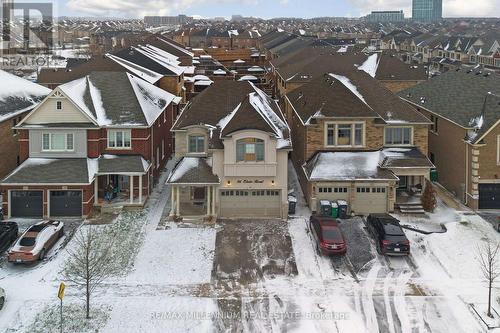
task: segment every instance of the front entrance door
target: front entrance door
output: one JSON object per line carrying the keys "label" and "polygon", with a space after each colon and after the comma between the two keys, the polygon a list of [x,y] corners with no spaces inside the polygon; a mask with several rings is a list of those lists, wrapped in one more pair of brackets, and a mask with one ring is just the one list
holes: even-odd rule
{"label": "front entrance door", "polygon": [[398,190],[406,190],[408,187],[408,176],[397,176],[400,178],[399,183]]}
{"label": "front entrance door", "polygon": [[204,187],[194,187],[193,190],[193,200],[196,201],[203,201],[205,200],[206,192],[206,188]]}

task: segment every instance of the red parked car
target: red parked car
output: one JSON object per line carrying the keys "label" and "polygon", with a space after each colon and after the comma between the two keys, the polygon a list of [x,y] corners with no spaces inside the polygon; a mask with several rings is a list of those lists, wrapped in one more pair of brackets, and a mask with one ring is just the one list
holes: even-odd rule
{"label": "red parked car", "polygon": [[321,254],[330,255],[345,254],[347,250],[347,243],[338,223],[335,219],[329,217],[315,216],[311,216],[310,221],[310,228],[313,236],[317,243],[317,251]]}

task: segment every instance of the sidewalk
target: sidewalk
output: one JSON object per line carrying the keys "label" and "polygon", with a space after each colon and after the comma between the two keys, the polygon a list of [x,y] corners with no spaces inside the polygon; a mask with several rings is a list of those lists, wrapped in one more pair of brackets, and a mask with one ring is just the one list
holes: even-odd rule
{"label": "sidewalk", "polygon": [[436,191],[436,193],[447,206],[454,209],[458,211],[471,211],[471,209],[463,204],[451,193],[440,184],[436,182],[433,182],[434,187]]}

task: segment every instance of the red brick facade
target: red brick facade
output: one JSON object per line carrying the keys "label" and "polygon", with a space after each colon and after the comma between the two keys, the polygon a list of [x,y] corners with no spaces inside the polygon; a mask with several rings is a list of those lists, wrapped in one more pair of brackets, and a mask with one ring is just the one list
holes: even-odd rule
{"label": "red brick facade", "polygon": [[[109,149],[107,141],[107,128],[87,130],[87,157],[96,158],[103,154],[128,155],[128,154],[139,155],[151,162],[151,168],[142,178],[142,192],[143,198],[147,198],[161,171],[165,166],[173,151],[174,146],[172,134],[170,130],[177,113],[177,105],[170,104],[150,128],[131,128],[131,149]],[[49,217],[49,190],[82,190],[82,216],[85,217],[91,214],[94,203],[94,194],[102,199],[107,182],[107,176],[99,176],[98,181],[98,194],[94,193],[94,182],[89,185],[56,185],[52,186],[36,185],[15,186],[7,185],[1,187],[3,198],[2,204],[5,215],[9,215],[8,194],[10,190],[43,190],[44,217]],[[18,135],[20,164],[29,157],[29,130],[20,130]],[[139,176],[133,176],[134,199],[139,198]]]}

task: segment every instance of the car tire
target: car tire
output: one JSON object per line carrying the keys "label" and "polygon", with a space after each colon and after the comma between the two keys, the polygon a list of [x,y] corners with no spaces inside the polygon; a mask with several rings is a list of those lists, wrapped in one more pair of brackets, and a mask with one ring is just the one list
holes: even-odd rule
{"label": "car tire", "polygon": [[4,297],[0,297],[0,310],[2,310],[4,306],[5,302],[5,298]]}
{"label": "car tire", "polygon": [[45,257],[46,252],[45,249],[42,249],[39,256],[39,261],[42,261]]}

